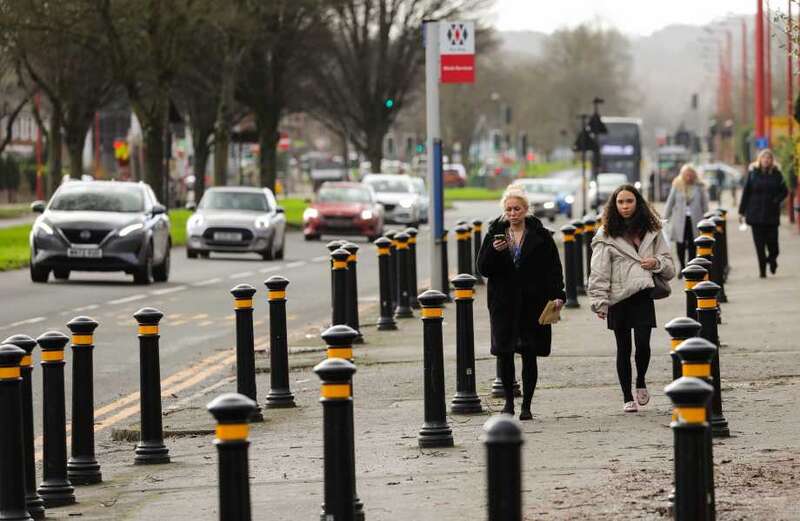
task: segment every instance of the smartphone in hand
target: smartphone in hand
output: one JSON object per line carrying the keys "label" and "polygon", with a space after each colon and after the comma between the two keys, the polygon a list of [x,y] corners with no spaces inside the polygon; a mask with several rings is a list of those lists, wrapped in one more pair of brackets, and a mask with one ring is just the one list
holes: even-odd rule
{"label": "smartphone in hand", "polygon": [[506,236],[503,234],[495,234],[493,238],[494,238],[495,241],[506,241]]}

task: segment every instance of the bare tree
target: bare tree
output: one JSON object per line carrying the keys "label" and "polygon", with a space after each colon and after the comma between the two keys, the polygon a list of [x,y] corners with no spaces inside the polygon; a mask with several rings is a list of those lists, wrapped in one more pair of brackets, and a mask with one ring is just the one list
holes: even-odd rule
{"label": "bare tree", "polygon": [[8,48],[0,43],[0,122],[3,126],[0,130],[0,155],[12,141],[12,129],[17,117],[30,99],[31,94],[19,80],[15,68],[13,59],[8,51]]}

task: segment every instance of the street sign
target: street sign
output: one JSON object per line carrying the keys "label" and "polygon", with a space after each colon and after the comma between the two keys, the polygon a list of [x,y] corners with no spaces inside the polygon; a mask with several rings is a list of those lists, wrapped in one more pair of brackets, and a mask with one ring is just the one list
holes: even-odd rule
{"label": "street sign", "polygon": [[756,148],[760,150],[761,149],[769,148],[768,147],[768,141],[767,137],[757,137],[755,141]]}
{"label": "street sign", "polygon": [[440,71],[440,83],[474,83],[475,79],[475,25],[473,21],[445,21],[439,23]]}
{"label": "street sign", "polygon": [[280,134],[280,138],[278,144],[278,150],[283,151],[288,151],[290,147],[290,140],[287,134],[282,132]]}

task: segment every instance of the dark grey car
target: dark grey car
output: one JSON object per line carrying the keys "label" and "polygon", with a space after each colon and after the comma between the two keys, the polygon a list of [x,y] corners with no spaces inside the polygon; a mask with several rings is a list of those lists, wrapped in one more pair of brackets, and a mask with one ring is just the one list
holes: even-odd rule
{"label": "dark grey car", "polygon": [[148,284],[153,280],[160,282],[167,281],[169,276],[171,239],[169,219],[165,207],[158,202],[151,188],[143,183],[107,181],[70,181],[60,186],[47,205],[40,200],[32,204],[32,210],[43,214],[35,220],[30,233],[30,275],[33,282],[47,282],[51,270],[56,279],[67,279],[72,271],[122,271],[133,275],[135,283]]}

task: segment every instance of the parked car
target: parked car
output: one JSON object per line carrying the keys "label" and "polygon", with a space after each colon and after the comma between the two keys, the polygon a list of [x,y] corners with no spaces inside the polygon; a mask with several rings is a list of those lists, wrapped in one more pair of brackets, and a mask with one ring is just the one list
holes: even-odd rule
{"label": "parked car", "polygon": [[303,231],[305,240],[317,240],[324,234],[349,235],[361,235],[372,241],[382,235],[384,223],[384,209],[376,200],[375,193],[371,188],[360,183],[348,182],[327,182],[321,186],[312,204],[303,213]]}
{"label": "parked car", "polygon": [[166,208],[159,203],[152,189],[145,183],[106,181],[70,181],[60,186],[47,205],[42,201],[32,203],[32,210],[41,214],[33,224],[29,238],[31,255],[30,262],[30,277],[33,282],[45,283],[51,271],[56,279],[67,280],[72,271],[122,271],[132,275],[136,284],[148,284],[152,281],[164,282],[169,279],[171,239],[169,219]]}
{"label": "parked car", "polygon": [[538,218],[546,218],[551,222],[555,221],[558,211],[555,186],[549,179],[522,179],[516,182],[523,186],[527,194],[530,205],[530,211]]}
{"label": "parked car", "polygon": [[429,197],[424,178],[420,177],[410,177],[415,195],[417,195],[420,213],[420,223],[428,223]]}
{"label": "parked car", "polygon": [[575,202],[575,195],[579,187],[580,180],[574,179],[551,178],[556,196],[556,202],[559,213],[571,219],[573,216],[573,206]]}
{"label": "parked car", "polygon": [[610,196],[617,187],[623,184],[630,183],[627,175],[623,173],[599,173],[597,176],[597,181],[591,181],[588,192],[588,198],[591,205],[596,211],[605,204]]}
{"label": "parked car", "polygon": [[193,204],[188,207],[197,211],[188,219],[186,226],[187,246],[187,258],[206,257],[212,252],[239,253],[259,253],[265,260],[282,259],[284,255],[286,226],[286,219],[283,208],[279,206],[271,190],[267,188],[245,187],[214,187],[207,189],[195,209]]}
{"label": "parked car", "polygon": [[372,188],[376,194],[377,202],[381,204],[385,210],[384,217],[387,223],[403,224],[418,226],[421,219],[421,211],[418,199],[414,191],[410,177],[406,175],[380,174],[368,174],[363,177],[362,183]]}
{"label": "parked car", "polygon": [[318,190],[323,183],[329,181],[344,181],[348,180],[348,171],[343,161],[335,161],[334,159],[312,158],[310,161],[310,170],[309,174],[312,181],[314,191]]}
{"label": "parked car", "polygon": [[443,166],[443,183],[445,187],[462,187],[466,186],[467,176],[465,167],[461,164],[456,163],[452,164],[447,164]]}

